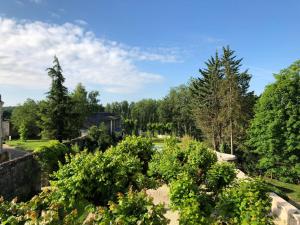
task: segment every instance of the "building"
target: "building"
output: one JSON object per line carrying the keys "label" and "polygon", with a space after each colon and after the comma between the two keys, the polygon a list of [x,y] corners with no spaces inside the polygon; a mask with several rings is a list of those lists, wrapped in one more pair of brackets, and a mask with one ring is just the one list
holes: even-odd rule
{"label": "building", "polygon": [[115,132],[121,132],[121,117],[115,114],[107,112],[98,112],[100,113],[96,113],[88,117],[81,130],[81,136],[83,136],[87,135],[88,129],[93,126],[98,126],[102,123],[104,123],[106,126],[110,134],[112,134]]}
{"label": "building", "polygon": [[9,121],[8,120],[4,120],[3,122],[2,120],[2,125],[3,137],[5,140],[9,139],[9,136],[11,136],[11,126]]}

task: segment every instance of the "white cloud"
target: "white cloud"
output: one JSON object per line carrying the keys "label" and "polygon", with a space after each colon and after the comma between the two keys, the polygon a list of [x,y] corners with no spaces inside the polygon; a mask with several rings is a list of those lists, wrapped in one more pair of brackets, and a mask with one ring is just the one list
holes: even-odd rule
{"label": "white cloud", "polygon": [[92,32],[86,31],[83,27],[69,23],[59,25],[40,22],[21,21],[0,17],[0,84],[11,85],[29,88],[34,88],[43,89],[49,86],[50,80],[47,75],[46,68],[52,66],[53,55],[57,55],[62,65],[68,86],[74,86],[76,83],[81,82],[88,86],[98,86],[106,91],[111,92],[123,93],[134,92],[141,88],[148,83],[159,82],[164,78],[160,75],[142,71],[136,66],[135,62],[139,60],[147,61],[170,62],[176,62],[176,57],[173,52],[167,51],[173,54],[161,53],[158,49],[154,53],[147,50],[144,51],[136,47],[131,47],[107,40],[97,38]]}

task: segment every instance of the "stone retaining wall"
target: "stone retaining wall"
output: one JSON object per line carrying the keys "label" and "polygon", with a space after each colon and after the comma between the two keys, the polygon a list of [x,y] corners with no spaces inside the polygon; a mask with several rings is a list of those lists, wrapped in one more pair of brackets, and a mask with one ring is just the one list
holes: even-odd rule
{"label": "stone retaining wall", "polygon": [[[272,200],[272,207],[271,211],[272,215],[276,218],[276,224],[281,225],[300,225],[300,210],[285,200],[274,193],[270,193],[270,196]],[[221,161],[232,161],[236,158],[235,157],[234,155],[226,154],[217,152],[218,160]],[[238,168],[237,173],[237,178],[240,179],[248,178],[248,176],[240,170]]]}
{"label": "stone retaining wall", "polygon": [[41,190],[41,171],[40,167],[38,163],[34,158],[33,154],[27,154],[27,155],[5,162],[0,164],[0,195],[4,197],[5,200],[10,200],[17,196],[20,201],[31,199],[30,198]]}

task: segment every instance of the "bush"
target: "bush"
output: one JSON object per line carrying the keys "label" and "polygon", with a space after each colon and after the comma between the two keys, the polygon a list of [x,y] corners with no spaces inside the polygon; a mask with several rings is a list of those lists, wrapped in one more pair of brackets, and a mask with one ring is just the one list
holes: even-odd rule
{"label": "bush", "polygon": [[88,133],[88,137],[89,139],[88,144],[87,148],[88,147],[90,151],[93,151],[98,148],[99,150],[104,151],[113,144],[113,140],[111,135],[110,135],[108,130],[104,123],[102,123],[97,127],[98,126],[93,126],[89,128]]}
{"label": "bush", "polygon": [[207,171],[217,160],[216,154],[211,150],[201,143],[193,141],[188,144],[186,148],[179,148],[175,141],[171,139],[164,147],[162,151],[156,153],[150,163],[148,173],[152,176],[159,178],[168,183],[175,179],[176,179],[177,175],[185,171],[199,183],[203,180]]}
{"label": "bush", "polygon": [[272,219],[270,215],[271,207],[271,200],[267,192],[268,188],[261,180],[255,179],[257,180],[246,180],[237,182],[231,187],[227,188],[220,194],[219,199],[216,206],[217,212],[218,217],[219,215],[219,221],[225,223],[240,225],[240,224],[244,225],[251,224],[264,225],[273,224]]}
{"label": "bush", "polygon": [[98,208],[95,212],[90,214],[85,222],[89,224],[96,224],[94,223],[106,225],[115,224],[121,224],[134,225],[138,224],[143,225],[166,225],[169,221],[163,216],[166,211],[162,204],[154,205],[151,198],[144,192],[135,192],[131,190],[125,195],[121,194],[118,195],[118,203],[109,202],[109,208]]}
{"label": "bush", "polygon": [[109,154],[110,154],[112,158],[114,155],[124,154],[128,154],[132,157],[137,157],[141,162],[143,166],[143,172],[145,175],[148,169],[148,164],[151,159],[153,154],[154,154],[154,146],[151,140],[152,139],[134,136],[129,136],[124,139],[124,140],[119,143],[118,143],[116,147],[110,149],[108,153]]}
{"label": "bush", "polygon": [[43,146],[39,147],[34,151],[35,155],[41,166],[43,174],[44,173],[50,174],[53,172],[58,170],[58,168],[59,162],[64,163],[65,161],[65,154],[70,153],[69,149],[63,144],[57,141],[50,141],[50,142],[47,146]]}
{"label": "bush", "polygon": [[178,178],[170,183],[170,196],[171,204],[173,209],[180,209],[180,208],[185,206],[190,199],[199,200],[197,199],[198,195],[199,189],[193,178],[191,178],[187,173],[183,173],[179,175],[178,174]]}
{"label": "bush", "polygon": [[226,162],[221,162],[215,164],[208,170],[206,180],[207,187],[211,190],[215,192],[217,192],[223,188],[229,185],[235,178],[237,173],[234,164]]}
{"label": "bush", "polygon": [[185,166],[186,171],[188,171],[190,175],[196,179],[198,184],[202,183],[204,180],[207,172],[212,165],[217,162],[217,157],[215,152],[209,148],[204,144],[199,142],[194,141],[190,143],[185,151],[187,152],[186,154],[188,155],[187,162]]}
{"label": "bush", "polygon": [[98,151],[94,154],[83,152],[74,156],[68,157],[66,160],[67,164],[61,165],[59,170],[53,176],[54,180],[50,183],[59,189],[58,197],[59,201],[68,201],[70,205],[73,205],[77,199],[84,199],[97,204],[105,204],[110,200],[114,200],[116,193],[120,192],[125,193],[131,185],[135,189],[141,190],[147,183],[147,179],[142,175],[142,163],[135,157],[125,154],[112,155],[109,150],[104,153]]}

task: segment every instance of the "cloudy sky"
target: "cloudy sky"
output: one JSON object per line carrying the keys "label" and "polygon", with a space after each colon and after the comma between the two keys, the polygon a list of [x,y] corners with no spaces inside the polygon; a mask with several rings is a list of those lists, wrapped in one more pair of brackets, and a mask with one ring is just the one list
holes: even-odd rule
{"label": "cloudy sky", "polygon": [[45,70],[52,65],[53,56],[57,55],[62,65],[68,88],[72,90],[77,83],[81,82],[90,90],[100,90],[102,103],[123,100],[135,101],[144,98],[160,98],[167,94],[169,88],[188,82],[191,76],[197,76],[199,68],[203,67],[204,61],[223,46],[230,45],[243,60],[243,68],[248,69],[253,76],[251,87],[257,94],[261,93],[265,85],[273,81],[273,74],[300,58],[300,28],[300,2],[296,0],[280,1],[267,0],[263,1],[217,0],[203,1],[191,0],[187,1],[171,0],[162,1],[130,0],[123,1],[117,0],[104,1],[94,0],[2,0],[0,4],[0,91],[7,106],[22,103],[26,98],[43,99],[51,82]]}

